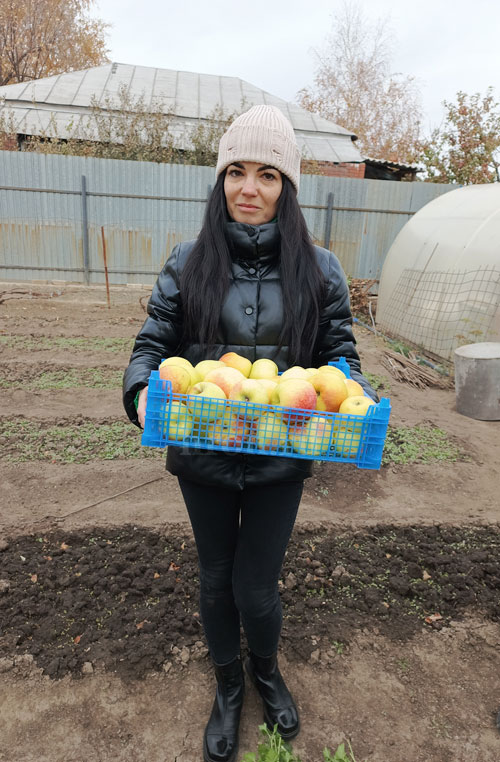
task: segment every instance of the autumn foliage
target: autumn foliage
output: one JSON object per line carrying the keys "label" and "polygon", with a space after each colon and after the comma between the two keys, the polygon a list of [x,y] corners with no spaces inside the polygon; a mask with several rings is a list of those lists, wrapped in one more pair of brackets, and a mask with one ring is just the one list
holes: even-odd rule
{"label": "autumn foliage", "polygon": [[0,86],[37,79],[64,72],[80,70],[107,62],[105,34],[107,24],[90,16],[89,11],[95,0],[0,0]]}

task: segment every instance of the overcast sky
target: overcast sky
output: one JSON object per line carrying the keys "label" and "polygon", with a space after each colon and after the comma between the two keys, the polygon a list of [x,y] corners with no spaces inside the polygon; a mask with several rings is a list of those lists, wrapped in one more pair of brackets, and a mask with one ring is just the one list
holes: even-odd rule
{"label": "overcast sky", "polygon": [[[115,62],[238,77],[286,100],[295,101],[298,89],[312,84],[316,65],[314,50],[321,48],[342,0],[160,0],[97,0],[94,14],[113,25],[109,32],[110,57]],[[415,76],[418,80],[423,101],[425,131],[439,124],[443,115],[442,100],[454,100],[457,91],[484,93],[489,85],[494,86],[496,98],[500,99],[500,2],[493,0],[357,0],[367,21],[387,18],[394,34],[393,71]]]}

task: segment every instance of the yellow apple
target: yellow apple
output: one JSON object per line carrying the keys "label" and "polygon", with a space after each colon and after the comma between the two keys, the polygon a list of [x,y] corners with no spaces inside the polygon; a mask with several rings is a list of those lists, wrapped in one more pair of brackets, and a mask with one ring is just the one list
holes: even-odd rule
{"label": "yellow apple", "polygon": [[324,372],[333,373],[338,375],[342,378],[345,379],[346,377],[342,370],[341,371],[338,367],[331,365],[323,365],[318,368],[318,372],[320,373]]}
{"label": "yellow apple", "polygon": [[259,379],[266,378],[274,378],[278,376],[278,367],[274,361],[264,358],[262,358],[255,361],[252,366],[249,376],[251,378],[255,378]]}
{"label": "yellow apple", "polygon": [[223,416],[225,405],[226,397],[224,392],[218,385],[206,381],[202,381],[191,387],[186,402],[189,411],[194,419],[200,419],[204,421],[212,421]]}
{"label": "yellow apple", "polygon": [[200,380],[204,380],[207,373],[214,369],[224,367],[224,363],[217,360],[203,360],[196,364],[195,370],[198,374]]}
{"label": "yellow apple", "polygon": [[362,429],[361,420],[359,423],[351,422],[341,422],[335,423],[332,443],[335,447],[335,453],[347,458],[356,456],[358,452],[360,444]]}
{"label": "yellow apple", "polygon": [[310,374],[307,370],[300,366],[292,366],[292,367],[283,372],[278,378],[278,383],[291,378],[299,378],[304,380],[308,380],[310,378]]}
{"label": "yellow apple", "polygon": [[266,389],[268,396],[267,402],[270,403],[271,397],[273,392],[277,385],[279,376],[273,378],[263,378],[257,379],[262,386]]}
{"label": "yellow apple", "polygon": [[224,365],[222,367],[211,370],[205,377],[204,381],[216,384],[222,389],[228,398],[233,387],[240,381],[244,380],[245,376],[238,369]]}
{"label": "yellow apple", "polygon": [[180,357],[170,357],[165,360],[160,364],[159,368],[174,367],[180,367],[189,373],[190,377],[190,385],[194,384],[201,380],[198,374],[195,369],[189,361],[184,358]]}
{"label": "yellow apple", "polygon": [[159,369],[159,377],[163,380],[168,380],[172,385],[172,391],[176,394],[185,394],[191,385],[191,375],[188,368],[178,365],[166,364],[166,361],[160,364]]}
{"label": "yellow apple", "polygon": [[181,441],[190,436],[193,426],[193,420],[187,409],[186,405],[177,400],[172,400],[170,407],[168,419],[168,427],[166,422],[163,428],[163,436],[170,440]]}
{"label": "yellow apple", "polygon": [[350,378],[345,378],[345,382],[348,392],[348,397],[364,395],[364,391],[362,385]]}
{"label": "yellow apple", "polygon": [[258,449],[269,451],[285,447],[287,442],[287,428],[279,416],[271,412],[263,415],[256,421],[255,432],[255,439]]}
{"label": "yellow apple", "polygon": [[293,427],[290,432],[289,439],[295,451],[300,454],[317,457],[328,453],[333,431],[333,424],[331,420],[323,416],[313,415],[304,425]]}
{"label": "yellow apple", "polygon": [[361,416],[365,415],[369,407],[374,406],[376,403],[369,397],[365,395],[358,395],[356,396],[348,396],[341,404],[338,412],[342,414],[347,414]]}
{"label": "yellow apple", "polygon": [[334,412],[338,412],[340,405],[346,398],[348,393],[345,381],[345,376],[327,372],[319,372],[311,378],[311,383],[315,388],[317,395],[317,399],[316,408],[321,411]]}
{"label": "yellow apple", "polygon": [[228,352],[223,355],[220,359],[221,362],[230,367],[232,367],[240,371],[245,377],[249,377],[250,372],[252,367],[252,362],[248,359],[234,352]]}
{"label": "yellow apple", "polygon": [[[269,392],[260,379],[245,378],[233,386],[228,399],[240,402],[248,402],[261,405],[267,405],[269,401]],[[253,418],[259,416],[262,412],[260,408],[253,409],[250,407],[244,411],[248,417]]]}

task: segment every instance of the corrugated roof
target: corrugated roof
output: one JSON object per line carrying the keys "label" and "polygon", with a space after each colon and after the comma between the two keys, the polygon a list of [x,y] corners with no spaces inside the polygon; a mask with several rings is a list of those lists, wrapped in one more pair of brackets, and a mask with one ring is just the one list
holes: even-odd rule
{"label": "corrugated roof", "polygon": [[115,63],[79,71],[61,74],[37,80],[0,87],[0,94],[13,118],[16,131],[20,133],[68,136],[73,133],[81,119],[88,115],[92,98],[105,105],[116,97],[116,105],[119,106],[118,94],[121,87],[125,87],[133,100],[143,95],[146,104],[153,106],[163,103],[166,111],[173,111],[179,136],[183,133],[186,125],[195,124],[198,120],[208,118],[215,107],[220,104],[228,114],[262,103],[277,106],[290,121],[295,131],[299,147],[305,158],[321,161],[340,162],[362,162],[363,158],[353,142],[354,135],[343,127],[311,113],[292,103],[279,98],[239,78]]}

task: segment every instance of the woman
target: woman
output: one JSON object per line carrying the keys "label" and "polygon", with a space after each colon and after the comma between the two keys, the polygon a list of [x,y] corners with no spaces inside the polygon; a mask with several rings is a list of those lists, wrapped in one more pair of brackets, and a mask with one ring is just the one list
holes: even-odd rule
{"label": "woman", "polygon": [[[301,161],[292,126],[276,107],[257,105],[236,119],[221,139],[216,170],[217,181],[207,205],[203,226],[197,240],[176,246],[159,276],[148,305],[148,316],[138,336],[124,379],[124,404],[131,421],[143,427],[149,374],[166,357],[179,354],[194,363],[233,351],[253,361],[264,357],[274,359],[281,371],[292,365],[317,366],[344,355],[353,375],[375,399],[376,395],[360,373],[360,362],[355,347],[346,278],[335,255],[311,243],[297,200]],[[245,689],[240,653],[240,622],[244,630],[250,651],[244,667],[263,699],[265,721],[287,740],[299,733],[298,711],[278,668],[277,654],[282,618],[278,584],[283,558],[295,520],[305,478],[311,475],[311,461],[279,457],[233,454],[169,446],[166,468],[178,478],[196,540],[200,569],[200,611],[217,681],[216,697],[204,736],[204,762],[231,762],[236,759],[239,721]]]}

